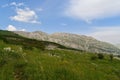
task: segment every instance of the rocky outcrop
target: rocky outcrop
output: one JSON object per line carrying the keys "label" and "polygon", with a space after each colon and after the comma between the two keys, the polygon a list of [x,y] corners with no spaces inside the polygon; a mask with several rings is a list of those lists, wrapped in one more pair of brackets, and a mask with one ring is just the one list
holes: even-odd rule
{"label": "rocky outcrop", "polygon": [[14,32],[22,36],[29,38],[40,40],[53,42],[58,43],[67,47],[69,47],[77,49],[91,52],[102,53],[120,53],[120,50],[118,48],[111,44],[105,42],[99,41],[89,36],[81,35],[66,33],[60,33],[48,34],[40,31],[32,32],[27,32],[18,31]]}

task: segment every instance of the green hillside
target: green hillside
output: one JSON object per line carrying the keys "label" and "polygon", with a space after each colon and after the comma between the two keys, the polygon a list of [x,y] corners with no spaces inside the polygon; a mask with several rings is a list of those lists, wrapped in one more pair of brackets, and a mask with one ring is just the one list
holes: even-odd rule
{"label": "green hillside", "polygon": [[63,46],[59,44],[53,42],[43,41],[39,41],[34,39],[30,39],[20,36],[19,35],[9,31],[6,31],[0,30],[0,40],[2,40],[8,44],[21,45],[23,48],[28,49],[38,48],[39,49],[44,50],[49,46],[54,46],[54,48],[65,49],[74,50],[76,50],[81,51],[77,49],[76,49]]}
{"label": "green hillside", "polygon": [[[61,45],[55,43],[42,41],[32,40],[34,39],[29,39],[19,36],[18,35],[11,32],[5,31],[0,31],[0,80],[120,80],[120,60],[116,59],[110,59],[110,55],[104,54],[102,58],[99,58],[98,54],[75,50],[70,48],[67,48]],[[52,49],[46,49],[47,45],[48,47],[50,45],[57,46],[56,48]]]}

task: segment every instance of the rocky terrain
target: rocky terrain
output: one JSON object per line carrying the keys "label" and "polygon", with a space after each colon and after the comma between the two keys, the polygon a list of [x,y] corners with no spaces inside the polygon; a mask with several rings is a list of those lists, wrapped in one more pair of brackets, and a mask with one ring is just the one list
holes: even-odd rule
{"label": "rocky terrain", "polygon": [[48,34],[44,32],[39,31],[31,32],[27,32],[18,31],[14,32],[22,36],[29,38],[40,40],[44,41],[48,41],[58,43],[67,47],[69,47],[77,49],[86,51],[90,52],[101,53],[113,53],[117,54],[116,53],[118,54],[120,51],[118,48],[111,44],[105,42],[99,41],[89,36],[81,35],[66,33],[60,33]]}

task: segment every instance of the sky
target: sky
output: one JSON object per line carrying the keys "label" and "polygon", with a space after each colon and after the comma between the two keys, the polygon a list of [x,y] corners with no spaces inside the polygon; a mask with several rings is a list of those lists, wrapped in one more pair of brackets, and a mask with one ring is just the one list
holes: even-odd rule
{"label": "sky", "polygon": [[78,34],[82,35],[86,35],[91,36],[99,40],[109,42],[115,44],[120,44],[120,0],[1,0],[0,5],[0,29],[4,30],[15,31],[26,31],[30,32],[37,31],[42,31],[51,34],[57,32],[62,32]]}

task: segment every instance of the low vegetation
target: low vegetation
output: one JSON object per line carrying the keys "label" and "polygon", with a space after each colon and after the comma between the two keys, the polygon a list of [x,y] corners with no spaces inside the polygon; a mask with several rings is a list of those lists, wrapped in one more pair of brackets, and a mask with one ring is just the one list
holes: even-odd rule
{"label": "low vegetation", "polygon": [[20,44],[13,42],[7,43],[9,42],[4,41],[4,39],[0,38],[0,80],[120,80],[120,60],[112,58],[112,62],[110,59],[110,55],[107,54],[103,54],[101,55],[105,57],[103,58],[99,58],[98,54],[81,51],[78,51],[69,49],[69,50],[65,48],[66,49],[59,49],[59,48],[51,50],[43,49],[40,48],[42,47],[36,47],[37,44],[33,45],[29,44],[29,49],[24,47],[26,47],[26,45],[22,44],[23,40]]}
{"label": "low vegetation", "polygon": [[90,53],[86,53],[77,51],[59,50],[48,50],[42,51],[36,48],[33,50],[25,50],[21,52],[16,50],[15,52],[9,51],[11,52],[2,50],[0,52],[0,79],[3,80],[89,80],[120,80],[120,61],[116,59],[112,59],[114,60],[111,62],[109,56],[110,55],[104,55],[104,59],[99,59],[93,60],[89,59],[96,54]]}

